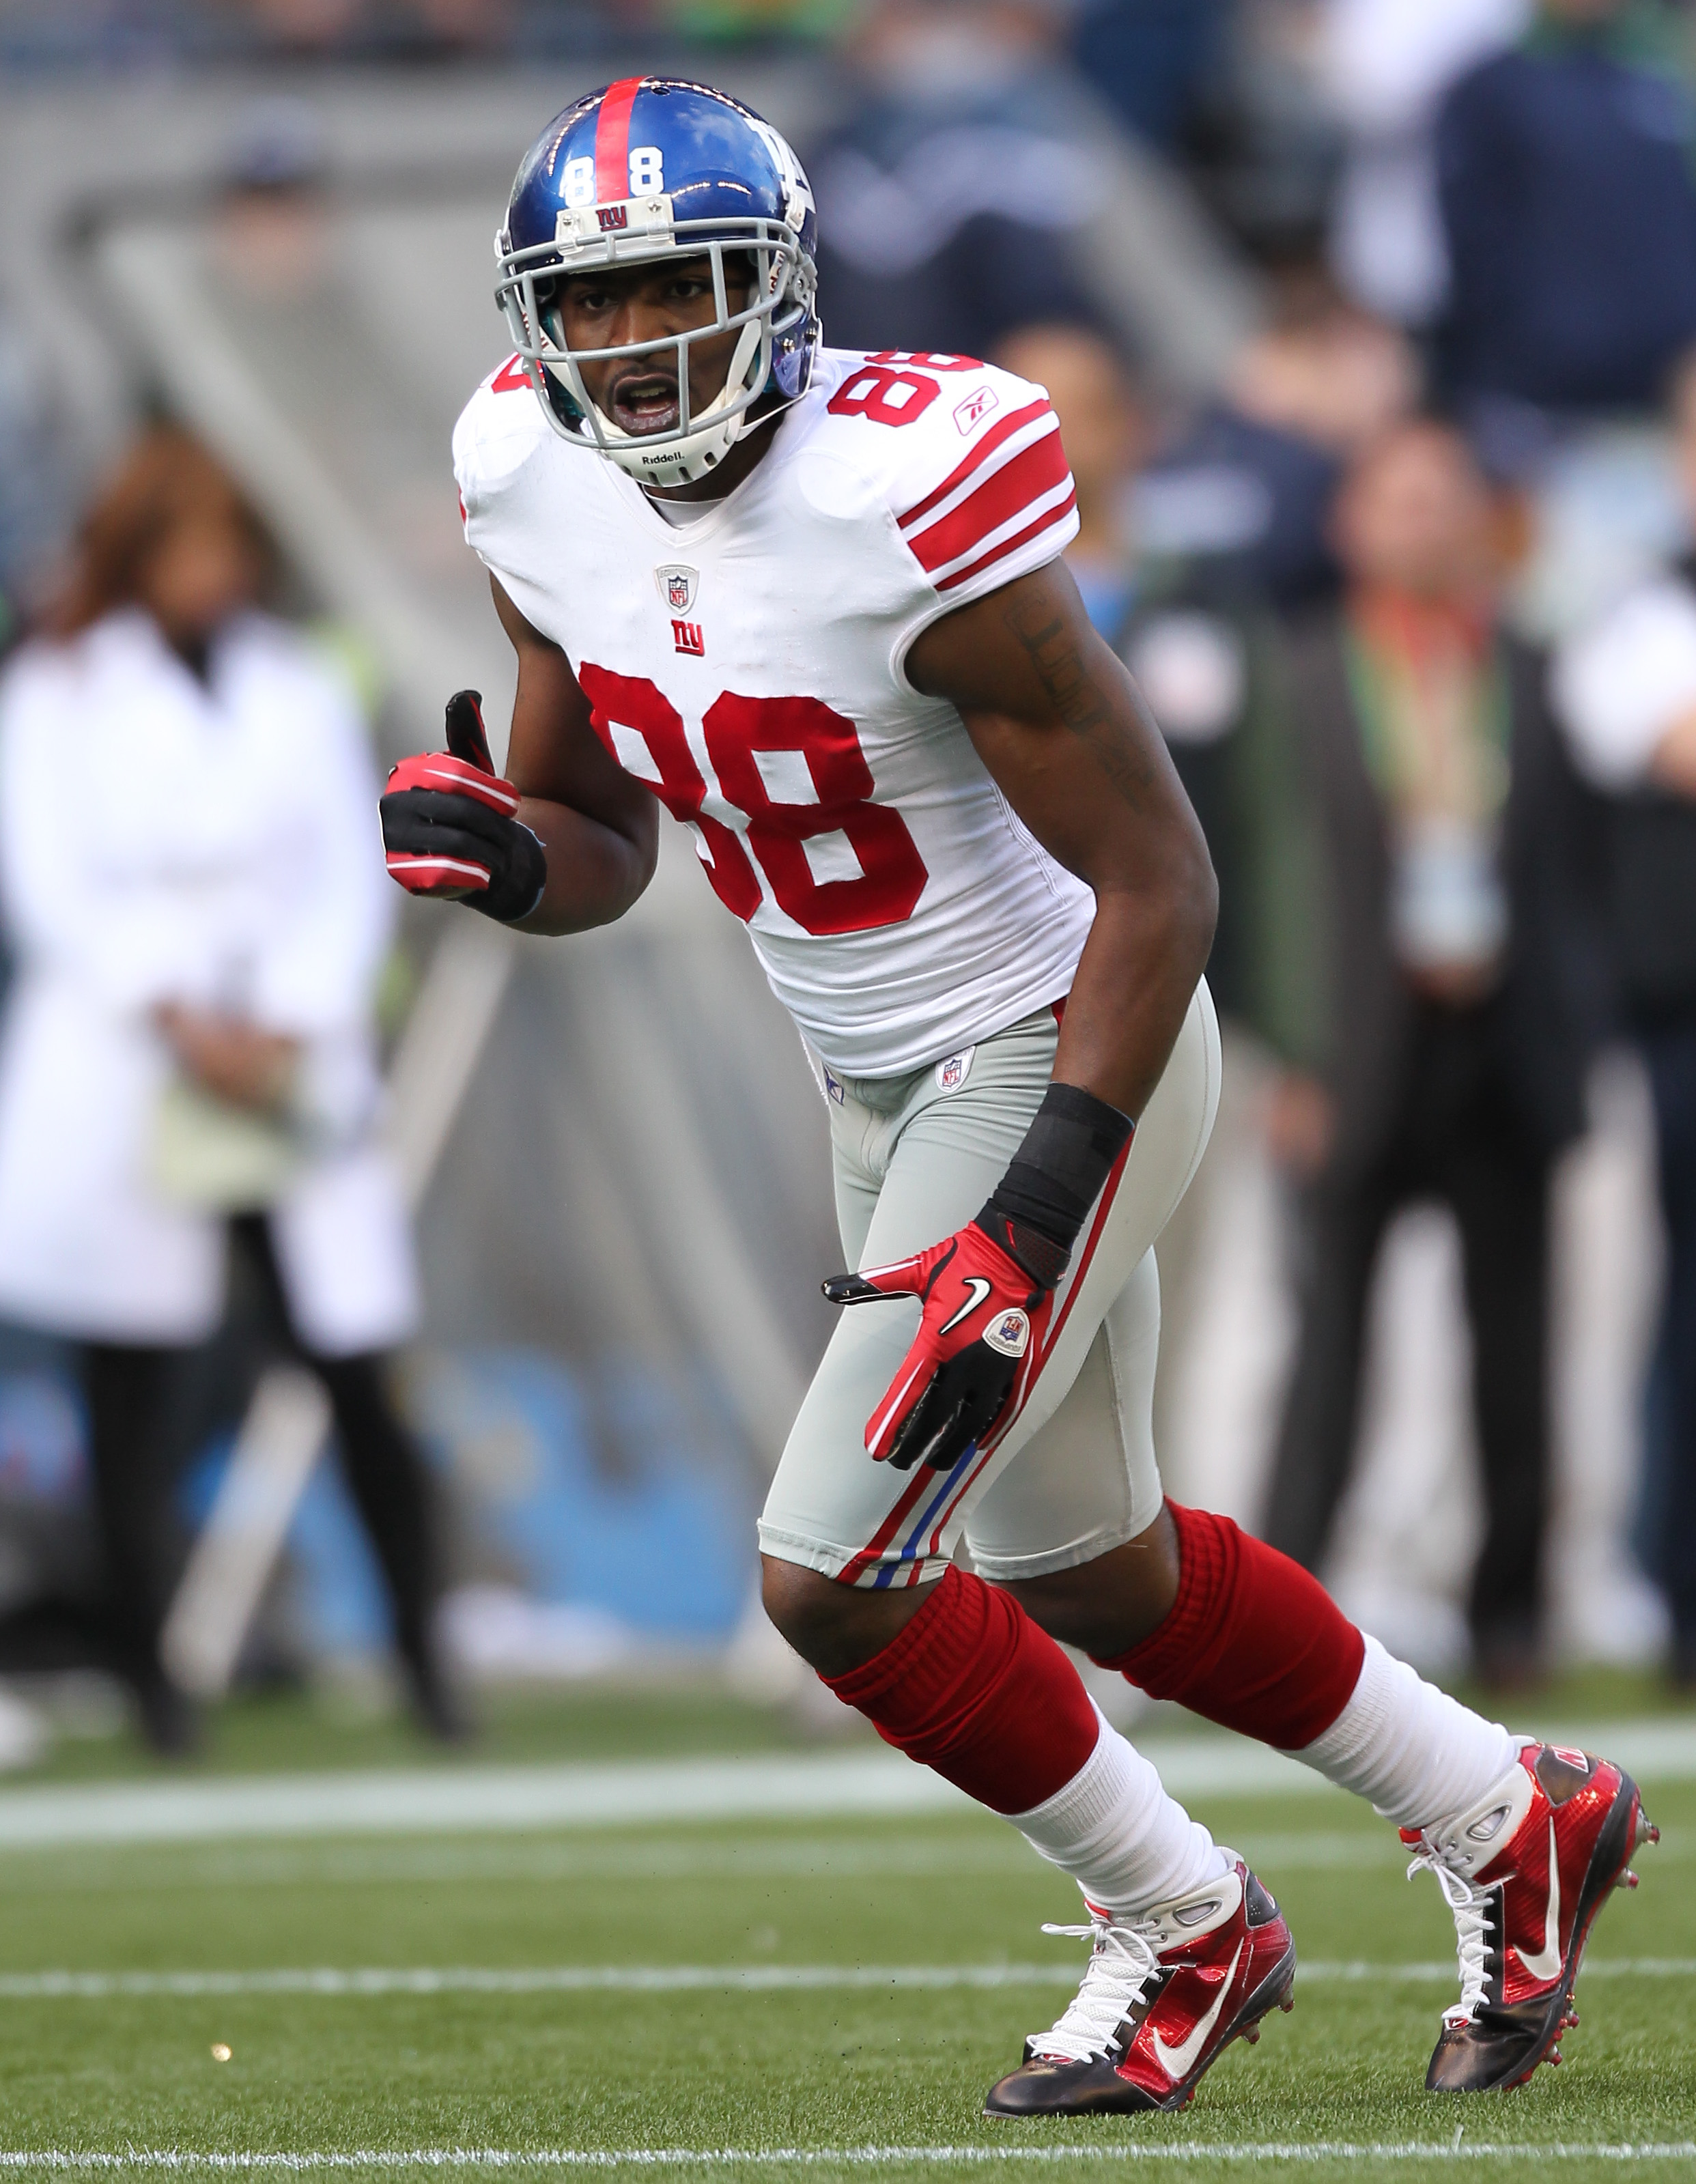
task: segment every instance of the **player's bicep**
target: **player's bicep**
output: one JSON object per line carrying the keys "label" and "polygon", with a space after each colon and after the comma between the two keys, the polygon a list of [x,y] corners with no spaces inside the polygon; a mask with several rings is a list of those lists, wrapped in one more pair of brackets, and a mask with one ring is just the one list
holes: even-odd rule
{"label": "player's bicep", "polygon": [[944,618],[923,632],[907,657],[907,673],[917,688],[946,699],[959,710],[975,749],[1018,816],[1057,859],[1099,889],[1134,868],[1146,878],[1171,855],[1189,861],[1200,845],[1200,830],[1157,727],[1124,666],[1091,625],[1070,574],[1057,560]]}
{"label": "player's bicep", "polygon": [[519,672],[507,760],[507,776],[525,798],[561,805],[616,830],[652,862],[657,855],[658,806],[647,788],[622,770],[594,732],[590,707],[564,652],[537,630],[518,610],[495,578],[490,580],[498,615],[517,654]]}

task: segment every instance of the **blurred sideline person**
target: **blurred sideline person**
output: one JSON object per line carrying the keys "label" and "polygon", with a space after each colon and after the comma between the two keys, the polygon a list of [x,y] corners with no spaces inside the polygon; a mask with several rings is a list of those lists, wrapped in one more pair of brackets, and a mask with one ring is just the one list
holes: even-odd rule
{"label": "blurred sideline person", "polygon": [[1064,238],[1099,203],[1100,181],[1088,153],[1066,139],[1070,103],[1052,95],[1067,67],[1061,49],[1065,10],[1042,0],[875,0],[852,17],[845,55],[856,94],[845,118],[812,160],[827,229],[818,265],[823,309],[849,346],[986,354],[1007,332],[1031,320],[1077,318],[1087,309],[1087,292],[1067,264]]}
{"label": "blurred sideline person", "polygon": [[372,1136],[379,1095],[370,1017],[371,989],[392,929],[391,907],[372,880],[369,767],[361,726],[345,693],[295,633],[258,607],[275,579],[274,549],[232,481],[188,435],[161,426],[139,441],[85,517],[76,575],[48,634],[19,653],[0,688],[0,883],[20,972],[0,1051],[0,1312],[81,1344],[108,1607],[109,1658],[137,1693],[148,1735],[165,1749],[192,1740],[194,1719],[163,1672],[157,1640],[182,1557],[173,1497],[183,1457],[175,1411],[186,1357],[219,1323],[231,1230],[276,1289],[290,1346],[321,1377],[333,1404],[343,1465],[390,1587],[398,1642],[425,1719],[439,1729],[455,1719],[431,1645],[438,1562],[421,1459],[386,1390],[384,1352],[414,1332],[417,1306],[410,1240],[395,1179]]}
{"label": "blurred sideline person", "polygon": [[1581,891],[1582,801],[1545,707],[1542,662],[1504,633],[1495,615],[1497,562],[1492,498],[1462,439],[1442,425],[1415,421],[1396,428],[1358,459],[1337,502],[1334,534],[1349,586],[1344,606],[1292,640],[1286,714],[1314,808],[1316,859],[1309,889],[1314,983],[1306,1066],[1284,1080],[1274,1110],[1275,1145],[1300,1183],[1299,1344],[1271,1481],[1265,1536],[1308,1568],[1321,1565],[1356,1444],[1365,1312],[1380,1245],[1397,1209],[1425,1196],[1446,1201],[1460,1227],[1487,1529],[1470,1593],[1476,1666],[1487,1679],[1520,1680],[1537,1667],[1548,1444],[1548,1191],[1554,1156],[1583,1129],[1582,1078],[1593,1026]]}
{"label": "blurred sideline person", "polygon": [[1442,106],[1437,128],[1437,168],[1451,284],[1439,342],[1444,387],[1469,421],[1495,434],[1512,432],[1515,410],[1593,414],[1658,406],[1668,370],[1696,333],[1696,175],[1691,162],[1691,102],[1682,11],[1642,0],[1543,0],[1516,45],[1481,62],[1453,84]]}
{"label": "blurred sideline person", "polygon": [[1280,275],[1274,320],[1241,345],[1218,394],[1188,420],[1152,460],[1138,492],[1146,543],[1152,551],[1188,560],[1214,598],[1245,607],[1293,614],[1334,597],[1339,578],[1326,519],[1347,461],[1416,404],[1420,388],[1418,363],[1405,335],[1343,300],[1319,265],[1298,260]]}
{"label": "blurred sideline person", "polygon": [[1165,1501],[1149,1431],[1159,1310],[1152,1245],[1196,1171],[1216,1107],[1219,1045],[1204,979],[1216,894],[1204,842],[1158,735],[1065,571],[1075,488],[1044,390],[972,359],[827,349],[814,309],[816,217],[806,175],[778,132],[725,93],[676,81],[631,77],[589,93],[553,120],[523,157],[508,205],[497,282],[516,352],[470,398],[453,443],[466,525],[519,663],[505,779],[497,775],[472,694],[449,700],[449,748],[404,760],[382,799],[387,859],[397,883],[544,935],[579,933],[624,916],[656,871],[661,806],[689,826],[708,879],[797,1022],[828,1104],[845,1273],[824,1286],[845,1312],[799,1410],[759,1522],[766,1608],[789,1643],[890,1743],[1001,1815],[1080,1887],[1091,1949],[1077,1996],[986,2095],[987,2113],[1024,2119],[1181,2109],[1221,2050],[1290,1998],[1295,1944],[1268,1891],[1168,1794],[1152,1765],[1095,1708],[1059,1638],[1152,1693],[1285,1748],[1407,1830],[1453,1913],[1462,1993],[1446,2016],[1425,2083],[1446,2092],[1518,2084],[1557,2050],[1596,1892],[1621,1874],[1643,1820],[1637,1789],[1615,1765],[1512,1736],[1433,1688],[1348,1623],[1312,1576],[1223,1518]]}
{"label": "blurred sideline person", "polygon": [[[1553,698],[1580,769],[1604,798],[1603,891],[1613,977],[1623,1019],[1647,1063],[1656,1125],[1660,1198],[1669,1249],[1659,1361],[1667,1411],[1664,1432],[1652,1436],[1644,1493],[1652,1520],[1640,1529],[1671,1610],[1674,1676],[1686,1686],[1696,1685],[1696,554],[1657,580],[1643,584],[1556,655]],[[1696,354],[1676,373],[1672,404],[1682,490],[1696,522]]]}
{"label": "blurred sideline person", "polygon": [[1345,132],[1347,148],[1331,208],[1330,256],[1344,286],[1358,304],[1404,326],[1424,327],[1439,309],[1447,289],[1448,265],[1437,197],[1432,133],[1443,93],[1461,71],[1520,36],[1533,11],[1533,0],[1320,0],[1317,58],[1328,103]]}

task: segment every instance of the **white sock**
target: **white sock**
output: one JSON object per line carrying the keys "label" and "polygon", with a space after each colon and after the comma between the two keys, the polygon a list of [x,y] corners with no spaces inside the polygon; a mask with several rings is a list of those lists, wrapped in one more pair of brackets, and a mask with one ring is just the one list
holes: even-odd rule
{"label": "white sock", "polygon": [[1008,1817],[1042,1856],[1075,1878],[1089,1903],[1117,1913],[1135,1913],[1161,1904],[1225,1873],[1228,1861],[1209,1836],[1166,1791],[1153,1765],[1104,1719],[1097,1709],[1101,1733],[1091,1757],[1073,1780],[1034,1809]]}
{"label": "white sock", "polygon": [[1364,1665],[1352,1696],[1331,1728],[1292,1755],[1337,1784],[1369,1799],[1380,1814],[1403,1828],[1420,1828],[1467,1808],[1484,1796],[1515,1765],[1521,1740],[1421,1679],[1410,1666],[1391,1657],[1375,1639],[1366,1636]]}

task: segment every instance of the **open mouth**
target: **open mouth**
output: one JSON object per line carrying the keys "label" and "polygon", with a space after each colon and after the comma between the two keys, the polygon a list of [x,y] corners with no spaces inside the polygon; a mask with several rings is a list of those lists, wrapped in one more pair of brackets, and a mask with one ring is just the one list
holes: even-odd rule
{"label": "open mouth", "polygon": [[620,429],[636,437],[675,429],[681,419],[676,376],[650,370],[616,376],[605,392],[605,407]]}

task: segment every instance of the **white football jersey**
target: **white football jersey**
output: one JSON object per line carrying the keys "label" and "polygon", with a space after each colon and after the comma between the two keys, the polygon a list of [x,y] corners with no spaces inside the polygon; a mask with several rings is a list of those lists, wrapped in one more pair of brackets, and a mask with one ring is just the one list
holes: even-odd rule
{"label": "white football jersey", "polygon": [[691,829],[711,885],[748,930],[772,986],[816,1051],[845,1074],[899,1075],[968,1046],[1067,994],[1095,906],[1091,891],[1039,846],[991,779],[953,705],[915,692],[902,670],[908,647],[931,621],[1052,560],[1076,532],[1075,497],[1054,415],[1042,389],[987,365],[949,355],[823,352],[810,393],[773,427],[773,446],[734,492],[674,526],[621,469],[552,431],[516,363],[491,376],[460,416],[453,445],[469,541],[528,621],[566,653],[607,749]]}

